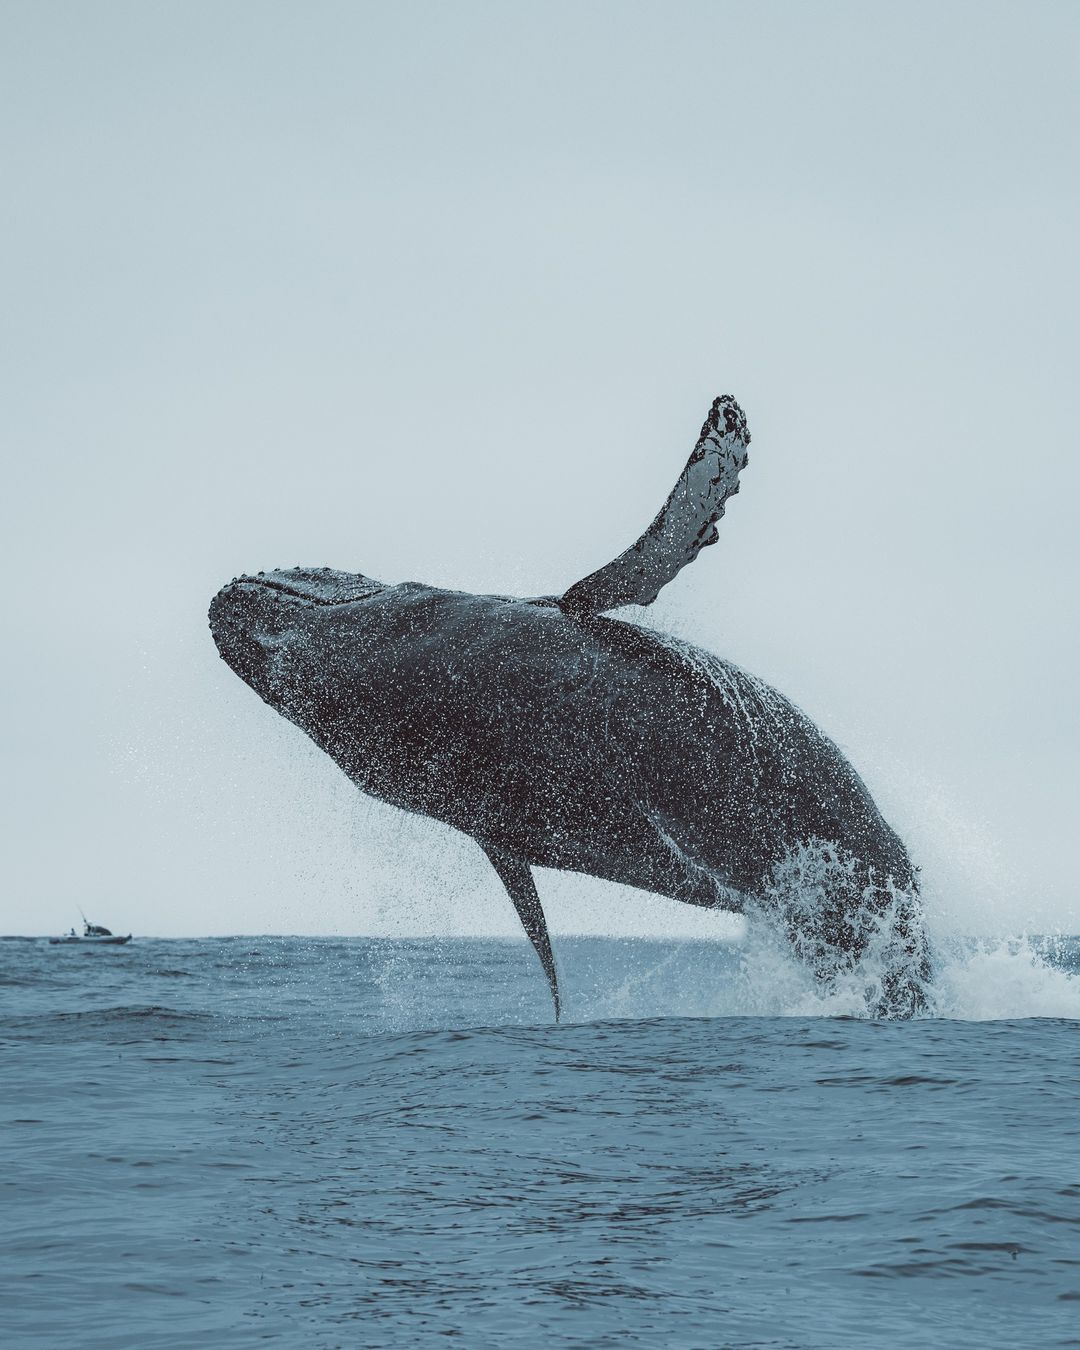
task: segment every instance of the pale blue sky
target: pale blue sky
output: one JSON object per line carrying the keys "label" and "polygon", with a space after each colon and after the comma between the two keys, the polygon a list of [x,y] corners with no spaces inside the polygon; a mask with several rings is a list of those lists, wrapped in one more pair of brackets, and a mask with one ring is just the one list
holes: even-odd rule
{"label": "pale blue sky", "polygon": [[[5,454],[4,877],[0,932],[66,928],[77,902],[113,926],[140,931],[514,931],[515,916],[477,854],[434,827],[362,802],[338,773],[219,662],[204,623],[209,596],[237,571],[304,562],[485,590],[559,590],[627,545],[667,494],[716,392],[739,397],[755,437],[742,491],[722,523],[722,542],[664,593],[654,620],[758,672],[801,704],[846,748],[919,858],[941,924],[1080,927],[1073,857],[1080,763],[1076,410],[1080,9],[1071,4],[701,4],[0,3],[1,436]],[[707,916],[579,878],[540,877],[553,929],[713,931]]]}

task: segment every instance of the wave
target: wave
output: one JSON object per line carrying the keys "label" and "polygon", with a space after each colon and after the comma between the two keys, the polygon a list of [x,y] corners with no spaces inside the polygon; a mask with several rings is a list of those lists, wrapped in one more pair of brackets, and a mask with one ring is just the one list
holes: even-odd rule
{"label": "wave", "polygon": [[127,1033],[142,1039],[167,1036],[172,1040],[187,1034],[198,1034],[206,1024],[215,1020],[214,1014],[195,1010],[183,1010],[157,1005],[135,1005],[90,1009],[83,1011],[53,1011],[0,1018],[0,1034],[17,1038],[23,1036],[64,1041],[77,1037],[81,1038],[98,1033],[110,1038]]}

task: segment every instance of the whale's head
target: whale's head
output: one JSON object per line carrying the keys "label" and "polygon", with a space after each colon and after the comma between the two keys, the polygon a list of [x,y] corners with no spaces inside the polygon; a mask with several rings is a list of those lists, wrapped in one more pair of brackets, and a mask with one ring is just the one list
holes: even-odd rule
{"label": "whale's head", "polygon": [[326,658],[341,641],[342,630],[346,628],[354,645],[377,641],[380,626],[378,600],[396,589],[365,576],[327,568],[297,568],[240,576],[223,587],[210,603],[209,619],[212,635],[222,658],[258,695],[290,719],[305,724],[316,709],[310,705],[335,697],[331,686],[334,664]]}

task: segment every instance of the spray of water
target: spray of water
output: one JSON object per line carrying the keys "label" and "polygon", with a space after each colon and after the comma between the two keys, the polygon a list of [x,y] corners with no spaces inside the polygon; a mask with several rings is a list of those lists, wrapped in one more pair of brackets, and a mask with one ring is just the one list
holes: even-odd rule
{"label": "spray of water", "polygon": [[[750,922],[742,940],[717,942],[598,941],[585,939],[566,940],[560,945],[570,1021],[616,1018],[697,1017],[871,1018],[884,973],[878,951],[870,950],[857,962],[825,983],[793,951],[785,936],[771,923]],[[927,1004],[916,1017],[976,1021],[1045,1017],[1080,1020],[1080,942],[1017,936],[1010,939],[950,939],[945,946],[935,944],[935,975],[927,990]]]}
{"label": "spray of water", "polygon": [[823,991],[830,994],[840,987],[861,991],[865,1009],[877,1016],[909,1016],[927,1010],[933,969],[919,894],[899,888],[888,878],[879,883],[871,871],[868,876],[856,857],[826,840],[813,839],[795,844],[773,868],[761,895],[748,902],[747,913],[757,929],[770,928],[786,940],[794,956],[810,971]]}
{"label": "spray of water", "polygon": [[[952,915],[932,909],[925,915],[919,898],[894,887],[864,886],[864,904],[836,906],[836,897],[860,885],[857,861],[828,843],[813,841],[795,847],[775,869],[762,896],[747,907],[743,935],[723,941],[607,942],[565,951],[572,1020],[674,1016],[852,1017],[909,1016],[973,1021],[1046,1017],[1080,1020],[1080,938],[1024,935],[976,937],[957,934]],[[922,960],[914,936],[926,939],[931,961]]]}

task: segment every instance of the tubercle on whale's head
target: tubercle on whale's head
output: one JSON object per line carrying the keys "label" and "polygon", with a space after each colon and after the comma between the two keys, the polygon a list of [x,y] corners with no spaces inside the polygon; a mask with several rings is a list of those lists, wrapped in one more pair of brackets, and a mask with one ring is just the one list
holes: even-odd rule
{"label": "tubercle on whale's head", "polygon": [[[319,632],[329,617],[347,611],[353,619],[362,620],[365,606],[394,589],[361,574],[326,568],[298,567],[236,577],[216,594],[209,607],[209,625],[219,653],[229,666],[265,700],[287,713],[291,695],[302,685],[301,670],[315,657]],[[362,621],[353,624],[353,629],[363,629]]]}

